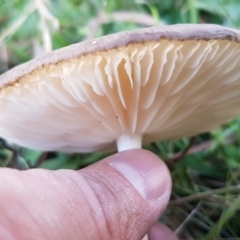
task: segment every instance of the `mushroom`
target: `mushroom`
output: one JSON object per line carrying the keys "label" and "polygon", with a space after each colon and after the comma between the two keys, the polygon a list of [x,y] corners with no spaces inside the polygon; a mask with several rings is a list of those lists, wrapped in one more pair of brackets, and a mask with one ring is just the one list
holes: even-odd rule
{"label": "mushroom", "polygon": [[12,143],[40,150],[55,150],[69,152],[111,151],[117,149],[121,151],[134,148],[141,148],[141,144],[150,142],[191,136],[211,130],[240,114],[240,31],[214,25],[187,25],[162,26],[115,34],[79,43],[57,50],[12,69],[0,77],[0,135]]}

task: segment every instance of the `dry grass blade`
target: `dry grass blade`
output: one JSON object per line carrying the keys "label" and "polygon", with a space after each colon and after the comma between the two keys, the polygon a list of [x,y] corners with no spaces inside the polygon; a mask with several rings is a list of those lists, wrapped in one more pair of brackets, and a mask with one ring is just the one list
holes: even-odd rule
{"label": "dry grass blade", "polygon": [[6,45],[2,45],[1,47],[0,45],[0,71],[3,72],[7,71],[8,69],[8,54]]}
{"label": "dry grass blade", "polygon": [[[144,26],[152,26],[156,25],[156,18],[155,20],[152,16],[145,13],[134,12],[128,11],[118,11],[110,14],[104,13],[103,15],[102,13],[101,19],[96,18],[91,21],[90,26],[94,25],[94,24],[97,20],[99,23],[100,24],[105,24],[111,22],[131,22]],[[161,25],[165,25],[162,21],[158,24]]]}
{"label": "dry grass blade", "polygon": [[90,31],[86,39],[88,40],[94,38],[95,35],[98,30],[99,26],[103,23],[103,19],[105,18],[104,16],[105,6],[103,6],[102,9],[100,9],[96,18],[90,23],[90,28],[89,26]]}
{"label": "dry grass blade", "polygon": [[32,41],[32,46],[33,58],[35,58],[40,57],[46,53],[45,49],[43,47],[40,43],[38,39],[36,38],[35,37]]}
{"label": "dry grass blade", "polygon": [[[97,31],[100,25],[102,24],[106,24],[112,22],[123,22],[121,23],[127,22],[131,22],[144,26],[152,26],[156,25],[156,19],[149,15],[145,13],[122,11],[115,12],[110,14],[104,13],[104,8],[99,11],[99,12],[98,16],[91,21],[89,25],[90,32],[88,35],[87,39],[92,39]],[[159,25],[165,25],[162,21],[157,24]]]}
{"label": "dry grass blade", "polygon": [[239,185],[231,186],[226,187],[212,190],[207,191],[198,193],[196,194],[185,197],[170,201],[169,205],[173,205],[180,204],[187,202],[198,200],[215,194],[221,194],[232,191],[239,191],[240,189],[240,183]]}
{"label": "dry grass blade", "polygon": [[[104,16],[103,23],[107,23],[112,21],[119,22],[133,22],[140,25],[145,26],[152,26],[156,25],[156,19],[149,15],[145,13],[131,12],[124,12],[118,11],[120,12],[117,12],[107,15]],[[157,24],[161,25],[164,25],[162,21]]]}
{"label": "dry grass blade", "polygon": [[[232,218],[235,213],[240,206],[240,196],[238,196],[232,203],[229,207],[228,209],[227,209],[223,212],[221,217],[215,225],[211,230],[207,236],[205,236],[205,240],[211,240],[215,238],[219,235],[219,232],[222,228],[228,221],[228,220]],[[240,190],[240,185],[239,188]]]}
{"label": "dry grass blade", "polygon": [[47,22],[49,22],[55,30],[59,28],[59,23],[58,19],[53,16],[47,8],[44,2],[44,0],[36,0],[36,4],[38,12],[40,16],[40,24],[39,22],[41,33],[42,31],[42,37],[43,41],[44,49],[46,53],[52,51],[52,45],[51,32]]}
{"label": "dry grass blade", "polygon": [[11,25],[4,31],[3,32],[0,36],[0,45],[1,47],[6,38],[12,35],[19,29],[29,16],[30,15],[36,10],[36,5],[32,3],[27,7],[27,8],[25,12]]}
{"label": "dry grass blade", "polygon": [[50,12],[46,6],[45,1],[46,3],[49,1],[43,0],[35,0],[37,1],[36,3],[38,11],[41,17],[50,22],[55,30],[57,30],[59,27],[59,22],[57,18]]}
{"label": "dry grass blade", "polygon": [[201,202],[198,203],[198,204],[191,212],[187,217],[175,231],[175,234],[178,235],[181,233],[181,232],[185,227],[188,223],[194,216],[198,211],[198,210],[201,206]]}

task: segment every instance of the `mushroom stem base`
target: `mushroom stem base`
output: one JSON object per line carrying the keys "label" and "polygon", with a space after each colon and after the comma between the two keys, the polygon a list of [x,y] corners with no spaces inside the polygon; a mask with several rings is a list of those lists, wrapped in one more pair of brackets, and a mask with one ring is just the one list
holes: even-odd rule
{"label": "mushroom stem base", "polygon": [[119,152],[132,149],[142,148],[142,136],[140,135],[122,135],[118,137],[117,142],[117,146],[118,152]]}

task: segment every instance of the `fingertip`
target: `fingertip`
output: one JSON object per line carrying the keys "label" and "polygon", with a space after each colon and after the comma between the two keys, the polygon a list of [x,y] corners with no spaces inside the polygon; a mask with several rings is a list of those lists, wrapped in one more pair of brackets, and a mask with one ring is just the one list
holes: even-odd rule
{"label": "fingertip", "polygon": [[154,224],[154,225],[150,230],[148,234],[148,240],[178,240],[177,236],[174,234],[172,230],[171,230],[165,225],[159,222],[158,222]]}
{"label": "fingertip", "polygon": [[121,152],[115,155],[108,159],[109,164],[113,167],[128,179],[131,184],[132,184],[142,197],[148,200],[157,200],[161,199],[162,202],[165,202],[165,206],[169,200],[171,189],[171,177],[168,169],[165,163],[157,156],[151,152],[146,150],[137,149]]}

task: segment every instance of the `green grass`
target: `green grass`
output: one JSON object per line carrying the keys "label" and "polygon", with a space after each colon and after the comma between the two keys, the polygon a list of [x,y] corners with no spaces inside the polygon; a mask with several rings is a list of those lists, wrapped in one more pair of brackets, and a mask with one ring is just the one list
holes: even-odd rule
{"label": "green grass", "polygon": [[[50,49],[57,49],[88,38],[92,36],[96,37],[116,32],[144,27],[134,21],[126,22],[111,22],[101,24],[98,19],[95,23],[96,28],[93,27],[94,21],[103,13],[112,16],[116,11],[135,12],[149,14],[157,24],[162,23],[166,24],[185,23],[215,23],[230,27],[240,28],[240,0],[172,0],[166,1],[148,0],[124,1],[110,0],[105,3],[98,0],[79,0],[63,1],[57,0],[47,1],[43,6],[48,13],[44,14],[33,5],[34,1],[26,0],[8,0],[0,3],[0,71],[3,72],[40,54]],[[173,181],[173,190],[171,203],[165,212],[161,219],[177,233],[179,237],[186,239],[209,239],[240,238],[239,224],[240,202],[239,194],[240,174],[240,119],[236,119],[213,131],[196,137],[194,144],[191,148],[191,152],[176,163],[172,162],[175,154],[180,153],[188,146],[189,139],[184,139],[150,144],[144,147],[152,151],[166,161],[170,168]],[[104,158],[107,154],[76,154],[70,155],[62,153],[45,153],[22,148],[8,147],[3,140],[0,149],[0,166],[22,169],[36,168],[59,169],[63,168],[74,169],[79,169]],[[43,39],[43,32],[48,37]],[[205,191],[207,194],[198,194]],[[175,200],[183,198],[180,202]],[[186,196],[192,196],[189,200]],[[39,22],[43,23],[42,28]],[[215,190],[221,188],[221,191]]]}

